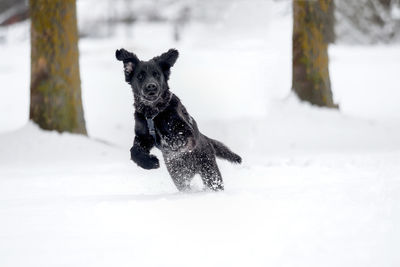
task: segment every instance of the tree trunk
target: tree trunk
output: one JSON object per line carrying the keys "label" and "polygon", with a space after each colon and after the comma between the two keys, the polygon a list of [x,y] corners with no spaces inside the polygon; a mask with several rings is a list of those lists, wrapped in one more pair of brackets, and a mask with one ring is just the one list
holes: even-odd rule
{"label": "tree trunk", "polygon": [[42,129],[55,130],[61,132],[65,131],[77,133],[86,134],[85,124],[81,96],[79,64],[78,37],[76,14],[76,4],[75,0],[29,0],[31,20],[31,83],[30,118],[39,125]]}
{"label": "tree trunk", "polygon": [[334,17],[335,9],[335,1],[333,0],[329,0],[331,1],[326,1],[328,6],[326,13],[326,18],[325,16],[323,22],[326,26],[324,27],[325,31],[324,29],[325,40],[329,43],[328,44],[334,43],[336,38],[335,33],[334,27],[335,25],[335,15]]}
{"label": "tree trunk", "polygon": [[293,71],[292,88],[301,100],[309,102],[314,105],[335,108],[339,107],[333,101],[329,74],[328,45],[332,40],[327,33],[327,20],[329,20],[329,11],[332,0],[293,0],[293,65],[292,63]]}

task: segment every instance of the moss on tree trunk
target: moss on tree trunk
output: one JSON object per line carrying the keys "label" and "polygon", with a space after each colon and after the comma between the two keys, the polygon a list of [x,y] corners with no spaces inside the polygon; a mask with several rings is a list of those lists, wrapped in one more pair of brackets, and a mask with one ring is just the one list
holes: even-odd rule
{"label": "moss on tree trunk", "polygon": [[328,45],[332,37],[327,32],[327,27],[332,27],[326,23],[329,18],[329,13],[332,6],[332,0],[293,0],[293,65],[293,73],[292,88],[301,100],[310,102],[315,105],[335,108],[339,107],[333,101],[329,72]]}
{"label": "moss on tree trunk", "polygon": [[29,0],[31,20],[31,83],[30,118],[39,125],[42,129],[55,130],[61,132],[65,131],[77,133],[86,134],[86,130],[81,97],[78,42],[78,35],[76,15],[76,4],[75,0]]}

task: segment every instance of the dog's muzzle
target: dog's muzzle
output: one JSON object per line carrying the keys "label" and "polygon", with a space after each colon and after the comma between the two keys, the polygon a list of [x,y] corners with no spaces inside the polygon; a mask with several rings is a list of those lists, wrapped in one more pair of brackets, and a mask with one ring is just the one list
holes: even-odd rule
{"label": "dog's muzzle", "polygon": [[145,99],[151,101],[156,100],[159,96],[159,91],[160,93],[158,86],[154,83],[148,83],[143,89],[143,95]]}

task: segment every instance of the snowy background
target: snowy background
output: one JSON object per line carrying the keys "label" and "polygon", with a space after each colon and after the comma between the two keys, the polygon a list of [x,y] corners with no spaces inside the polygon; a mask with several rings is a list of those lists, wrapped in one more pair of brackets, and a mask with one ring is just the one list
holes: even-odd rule
{"label": "snowy background", "polygon": [[[30,67],[29,22],[24,22],[0,29],[0,171],[0,266],[297,266],[399,266],[400,216],[400,44],[366,46],[340,43],[329,47],[332,88],[335,100],[340,106],[340,111],[318,108],[299,102],[291,93],[291,35],[292,21],[290,1],[205,1],[204,6],[185,27],[179,42],[174,41],[174,24],[161,18],[175,15],[173,5],[151,21],[136,19],[133,24],[117,24],[89,35],[95,21],[109,18],[110,6],[101,2],[95,6],[91,0],[78,1],[79,26],[84,37],[80,41],[80,66],[85,117],[90,138],[74,135],[43,131],[29,121],[29,89]],[[164,166],[156,170],[148,171],[141,169],[128,159],[133,137],[133,98],[129,87],[124,81],[121,63],[114,59],[115,49],[122,47],[134,51],[141,59],[148,59],[174,47],[180,51],[180,57],[173,69],[170,82],[171,90],[178,95],[204,134],[222,141],[243,157],[243,165],[234,166],[221,160],[219,164],[225,183],[225,191],[219,193],[203,192],[200,177],[193,181],[193,193],[178,193]]]}

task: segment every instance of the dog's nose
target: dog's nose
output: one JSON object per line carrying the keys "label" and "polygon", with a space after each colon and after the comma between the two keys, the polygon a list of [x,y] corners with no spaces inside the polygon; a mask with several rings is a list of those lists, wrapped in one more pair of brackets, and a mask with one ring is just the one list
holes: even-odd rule
{"label": "dog's nose", "polygon": [[157,85],[154,83],[150,83],[146,85],[146,93],[150,95],[154,95],[157,91]]}

